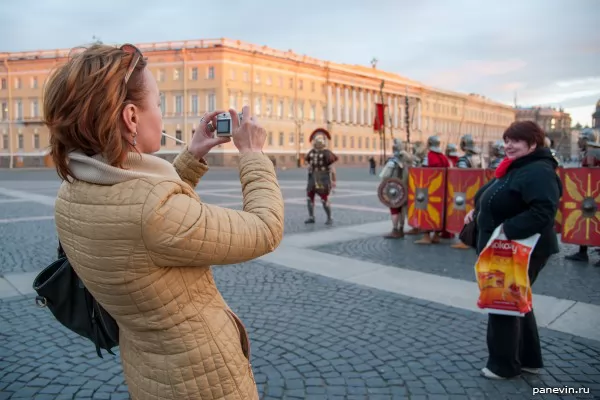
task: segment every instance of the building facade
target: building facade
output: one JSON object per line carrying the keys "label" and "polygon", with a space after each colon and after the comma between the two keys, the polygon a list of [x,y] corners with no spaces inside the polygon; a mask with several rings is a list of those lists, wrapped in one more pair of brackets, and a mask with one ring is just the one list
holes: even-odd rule
{"label": "building facade", "polygon": [[[366,164],[368,157],[379,157],[384,147],[390,154],[393,137],[399,137],[406,141],[410,130],[410,142],[425,141],[429,135],[439,134],[443,143],[458,143],[461,134],[472,133],[486,153],[487,144],[501,137],[503,131],[515,118],[514,108],[474,94],[469,95],[439,90],[391,73],[372,68],[339,64],[233,40],[207,40],[142,44],[138,46],[148,59],[149,68],[157,80],[162,98],[164,132],[185,142],[190,140],[195,126],[206,111],[250,106],[268,132],[265,150],[280,166],[296,166],[310,148],[308,137],[315,128],[324,127],[332,133],[332,147],[339,156],[342,164]],[[42,96],[43,84],[52,70],[67,60],[70,50],[47,51],[0,54],[0,166],[43,166],[48,164],[47,149],[50,136],[42,121]],[[207,161],[213,165],[234,165],[237,152],[231,142],[213,150]],[[382,101],[387,105],[385,132],[383,136],[373,130],[377,102]],[[159,154],[170,160],[178,153],[182,145],[165,136]]]}
{"label": "building facade", "polygon": [[563,110],[549,107],[530,107],[528,108],[516,107],[516,121],[534,121],[544,130],[546,134],[554,143],[554,147],[558,154],[564,158],[571,157],[574,151],[573,146],[571,123],[571,116]]}

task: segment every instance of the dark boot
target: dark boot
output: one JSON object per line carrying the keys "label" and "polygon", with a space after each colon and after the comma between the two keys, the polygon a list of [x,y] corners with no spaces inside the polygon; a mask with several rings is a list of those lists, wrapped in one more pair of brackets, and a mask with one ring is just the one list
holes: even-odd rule
{"label": "dark boot", "polygon": [[325,224],[328,225],[332,225],[333,221],[331,217],[331,208],[329,203],[325,201],[322,201],[323,207],[327,216],[327,220]]}
{"label": "dark boot", "polygon": [[309,217],[306,221],[305,219],[305,224],[310,224],[315,223],[314,210],[314,203],[312,200],[308,199],[307,200],[307,205],[309,216]]}
{"label": "dark boot", "polygon": [[568,260],[579,262],[588,262],[589,260],[588,254],[587,250],[588,250],[587,246],[580,246],[579,251],[576,253],[571,255],[565,256],[565,259]]}
{"label": "dark boot", "polygon": [[384,238],[389,239],[399,239],[404,238],[405,234],[403,229],[394,228],[391,232],[385,235],[384,234]]}

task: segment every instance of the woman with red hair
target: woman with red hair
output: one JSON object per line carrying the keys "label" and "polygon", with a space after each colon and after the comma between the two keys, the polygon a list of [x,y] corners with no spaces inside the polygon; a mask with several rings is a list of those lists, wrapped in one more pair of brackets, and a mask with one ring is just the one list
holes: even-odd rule
{"label": "woman with red hair", "polygon": [[[545,133],[536,123],[529,121],[513,122],[503,134],[506,155],[495,171],[495,178],[482,187],[475,196],[475,209],[464,218],[466,224],[475,218],[478,232],[477,249],[478,254],[484,249],[496,228],[501,225],[504,234],[508,240],[525,239],[540,233],[540,237],[532,252],[528,272],[531,286],[550,256],[559,252],[558,242],[554,229],[554,222],[562,190],[561,182],[556,172],[558,165],[550,150],[544,144]],[[486,378],[495,379],[503,379],[519,376],[522,372],[537,373],[543,365],[540,340],[533,310],[522,317],[490,314],[488,318],[487,341],[489,356],[487,364],[481,371]]]}

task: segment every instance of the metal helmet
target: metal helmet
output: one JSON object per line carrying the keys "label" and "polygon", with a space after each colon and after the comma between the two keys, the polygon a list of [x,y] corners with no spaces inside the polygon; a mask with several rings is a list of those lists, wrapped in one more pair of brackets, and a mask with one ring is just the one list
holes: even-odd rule
{"label": "metal helmet", "polygon": [[427,141],[427,148],[432,151],[434,152],[441,153],[442,151],[440,147],[441,142],[439,136],[435,135],[434,136],[430,136]]}
{"label": "metal helmet", "polygon": [[[598,136],[594,130],[590,128],[586,128],[581,131],[579,136],[578,143],[581,150],[585,150],[588,144],[593,145],[597,143],[598,141]],[[593,147],[598,147],[598,145],[597,145]]]}
{"label": "metal helmet", "polygon": [[393,148],[392,146],[393,154],[396,155],[397,155],[404,150],[404,146],[402,140],[398,138],[394,138],[393,141]]}
{"label": "metal helmet", "polygon": [[492,146],[492,152],[494,157],[504,157],[505,155],[505,145],[504,141],[500,140],[497,140]]}
{"label": "metal helmet", "polygon": [[448,143],[446,149],[446,155],[452,157],[457,157],[459,156],[458,152],[458,148],[456,144]]}
{"label": "metal helmet", "polygon": [[462,151],[466,153],[470,153],[479,154],[480,150],[475,146],[475,142],[471,134],[466,134],[461,137],[460,143],[460,147]]}
{"label": "metal helmet", "polygon": [[331,140],[331,136],[329,132],[322,128],[318,128],[310,134],[309,140],[312,144],[315,149],[324,149],[327,145],[328,141]]}

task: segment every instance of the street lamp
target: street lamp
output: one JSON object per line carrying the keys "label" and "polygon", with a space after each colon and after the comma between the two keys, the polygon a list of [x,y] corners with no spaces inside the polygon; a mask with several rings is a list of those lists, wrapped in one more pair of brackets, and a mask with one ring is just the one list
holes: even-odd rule
{"label": "street lamp", "polygon": [[295,122],[297,130],[297,136],[296,151],[297,167],[299,168],[301,167],[301,163],[300,159],[301,155],[301,149],[303,142],[303,136],[301,132],[303,123],[304,123],[303,118],[301,119],[296,119]]}

